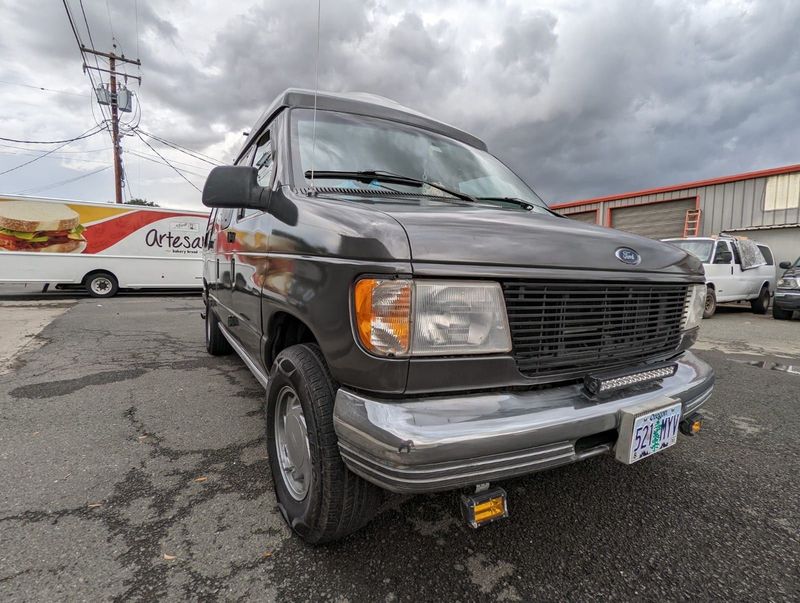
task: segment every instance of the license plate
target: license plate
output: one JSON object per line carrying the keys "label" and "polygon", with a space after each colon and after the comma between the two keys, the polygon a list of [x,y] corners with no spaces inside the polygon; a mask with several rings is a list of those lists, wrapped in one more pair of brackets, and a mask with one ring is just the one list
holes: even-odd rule
{"label": "license plate", "polygon": [[617,459],[627,464],[631,464],[674,445],[677,440],[682,407],[680,401],[669,405],[628,416],[627,421],[623,420],[625,428],[620,430],[620,438],[630,438],[618,443]]}

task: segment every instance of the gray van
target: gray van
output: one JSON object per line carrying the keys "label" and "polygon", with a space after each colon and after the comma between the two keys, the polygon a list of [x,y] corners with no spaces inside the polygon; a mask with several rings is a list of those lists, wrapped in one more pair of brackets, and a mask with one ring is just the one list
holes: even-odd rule
{"label": "gray van", "polygon": [[379,97],[360,94],[332,94],[290,89],[279,96],[253,127],[233,165],[213,169],[205,185],[202,202],[213,209],[205,239],[204,289],[206,346],[213,356],[236,351],[266,390],[266,438],[278,505],[291,528],[309,543],[340,539],[365,524],[377,510],[386,491],[408,493],[460,490],[468,523],[476,527],[507,514],[506,492],[490,483],[606,454],[631,464],[675,445],[679,431],[692,436],[703,424],[698,409],[712,395],[713,370],[688,350],[696,339],[706,296],[702,264],[695,256],[668,244],[559,217],[477,137]]}

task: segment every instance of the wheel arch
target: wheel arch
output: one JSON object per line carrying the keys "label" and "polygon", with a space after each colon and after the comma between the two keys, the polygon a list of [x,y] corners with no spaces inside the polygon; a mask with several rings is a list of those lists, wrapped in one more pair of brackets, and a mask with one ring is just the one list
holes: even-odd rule
{"label": "wheel arch", "polygon": [[98,274],[107,274],[113,277],[119,285],[119,279],[113,271],[106,269],[97,268],[90,271],[85,274],[80,282],[85,286],[91,276]]}
{"label": "wheel arch", "polygon": [[270,318],[265,332],[266,338],[263,348],[263,358],[264,366],[269,370],[276,357],[285,349],[294,345],[305,343],[313,343],[319,345],[318,339],[306,322],[292,313],[282,310],[274,313]]}

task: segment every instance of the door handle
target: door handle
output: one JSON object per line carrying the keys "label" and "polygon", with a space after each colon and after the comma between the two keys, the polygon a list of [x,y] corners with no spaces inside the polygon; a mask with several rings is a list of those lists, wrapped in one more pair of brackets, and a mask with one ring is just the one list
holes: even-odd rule
{"label": "door handle", "polygon": [[235,231],[228,231],[227,234],[227,240],[230,244],[231,243],[235,242],[236,236],[236,235]]}

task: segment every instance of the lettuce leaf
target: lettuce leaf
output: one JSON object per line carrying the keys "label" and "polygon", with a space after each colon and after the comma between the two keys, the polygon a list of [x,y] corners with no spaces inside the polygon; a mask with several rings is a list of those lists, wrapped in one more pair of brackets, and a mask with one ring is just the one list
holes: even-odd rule
{"label": "lettuce leaf", "polygon": [[31,242],[46,242],[49,238],[46,236],[44,236],[39,233],[31,232],[26,232],[14,231],[2,228],[0,228],[0,233],[5,235],[12,236],[19,239]]}

